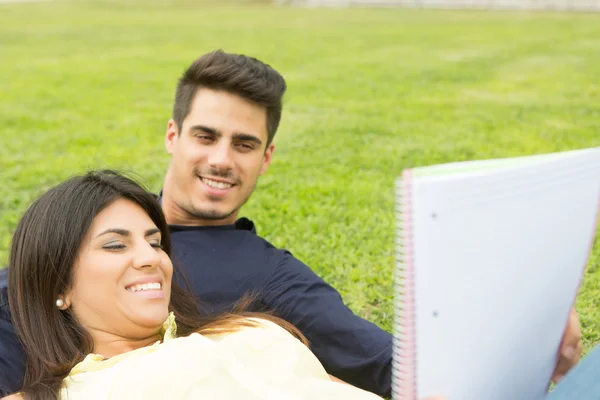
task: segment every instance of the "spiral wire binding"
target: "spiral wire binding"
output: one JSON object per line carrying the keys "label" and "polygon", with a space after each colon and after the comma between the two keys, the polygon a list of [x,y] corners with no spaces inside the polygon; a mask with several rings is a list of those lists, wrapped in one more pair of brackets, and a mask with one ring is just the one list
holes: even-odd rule
{"label": "spiral wire binding", "polygon": [[396,263],[394,285],[395,293],[394,308],[394,328],[392,374],[392,400],[416,400],[416,350],[414,292],[413,246],[412,227],[411,174],[410,170],[405,170],[402,176],[396,180],[396,249],[395,253]]}

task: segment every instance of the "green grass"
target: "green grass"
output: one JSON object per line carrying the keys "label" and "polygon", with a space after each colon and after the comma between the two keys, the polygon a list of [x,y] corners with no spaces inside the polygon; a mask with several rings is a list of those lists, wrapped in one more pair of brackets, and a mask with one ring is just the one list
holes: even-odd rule
{"label": "green grass", "polygon": [[[452,161],[534,154],[600,145],[600,15],[535,13],[399,10],[324,10],[279,8],[257,5],[214,7],[183,2],[102,2],[0,4],[0,263],[6,262],[11,233],[23,211],[41,191],[69,176],[89,168],[106,167],[133,170],[145,177],[151,190],[159,190],[168,159],[163,147],[163,136],[170,111],[176,80],[185,67],[199,55],[217,48],[250,54],[270,63],[284,74],[289,84],[283,121],[277,137],[274,163],[242,213],[258,222],[259,232],[275,244],[289,249],[339,289],[352,310],[390,330],[392,319],[394,248],[393,182],[403,168]],[[586,346],[600,341],[600,246],[596,243],[578,302]]]}

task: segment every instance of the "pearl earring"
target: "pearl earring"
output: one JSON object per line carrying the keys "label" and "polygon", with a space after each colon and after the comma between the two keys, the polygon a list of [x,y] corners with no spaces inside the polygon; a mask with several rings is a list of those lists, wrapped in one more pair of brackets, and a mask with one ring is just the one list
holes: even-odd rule
{"label": "pearl earring", "polygon": [[64,301],[61,299],[57,299],[56,301],[56,305],[58,308],[62,308],[64,305]]}

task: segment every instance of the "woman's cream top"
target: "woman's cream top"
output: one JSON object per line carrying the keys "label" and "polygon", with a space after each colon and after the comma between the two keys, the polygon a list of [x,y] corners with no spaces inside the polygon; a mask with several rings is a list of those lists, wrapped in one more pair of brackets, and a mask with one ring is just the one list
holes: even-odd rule
{"label": "woman's cream top", "polygon": [[346,384],[331,381],[323,366],[308,348],[283,328],[267,320],[256,319],[257,327],[244,327],[234,333],[207,335],[195,333],[185,337],[175,338],[176,323],[172,313],[163,326],[164,336],[161,342],[104,360],[101,355],[91,354],[74,367],[69,376],[64,380],[60,398],[71,400],[118,400],[145,399],[149,400],[230,399],[255,400],[259,399],[356,400],[373,400],[381,398],[371,393]]}

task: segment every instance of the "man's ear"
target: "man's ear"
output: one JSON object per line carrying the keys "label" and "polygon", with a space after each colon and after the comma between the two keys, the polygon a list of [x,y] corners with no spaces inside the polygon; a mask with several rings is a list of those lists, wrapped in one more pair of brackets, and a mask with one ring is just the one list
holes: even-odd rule
{"label": "man's ear", "polygon": [[272,142],[267,148],[263,157],[263,165],[261,166],[260,175],[263,175],[268,169],[270,165],[273,153],[275,149],[275,146]]}
{"label": "man's ear", "polygon": [[172,119],[168,120],[168,125],[165,137],[165,148],[169,154],[173,154],[175,148],[177,144],[179,137],[179,131],[177,123]]}

